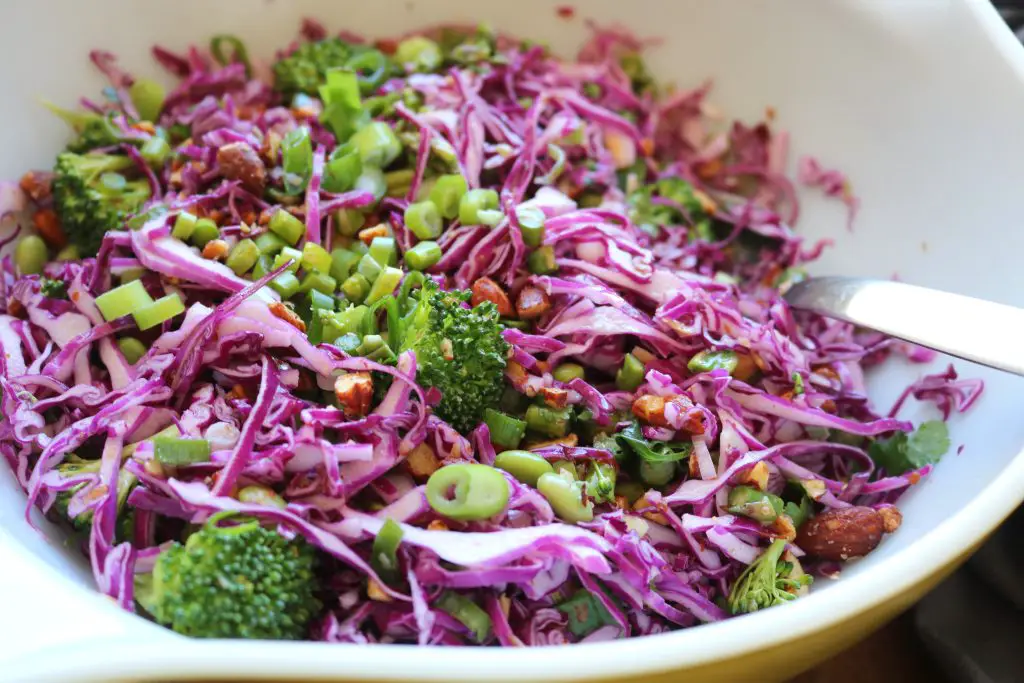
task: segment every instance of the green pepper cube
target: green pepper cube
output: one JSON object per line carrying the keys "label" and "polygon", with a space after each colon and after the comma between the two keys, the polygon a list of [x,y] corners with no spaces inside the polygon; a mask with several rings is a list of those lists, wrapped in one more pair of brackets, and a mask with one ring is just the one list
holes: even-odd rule
{"label": "green pepper cube", "polygon": [[132,314],[139,329],[144,331],[173,318],[185,311],[185,306],[178,294],[173,293],[135,310]]}
{"label": "green pepper cube", "polygon": [[209,462],[211,453],[210,443],[204,439],[188,439],[165,436],[159,436],[152,439],[155,459],[161,464],[174,467],[183,466],[204,462]]}
{"label": "green pepper cube", "polygon": [[304,223],[290,213],[282,208],[276,211],[271,217],[268,226],[270,230],[278,235],[289,244],[296,245],[305,233],[305,227]]}
{"label": "green pepper cube", "polygon": [[140,280],[133,280],[96,297],[95,302],[105,320],[110,321],[125,316],[153,303],[153,299],[148,293]]}
{"label": "green pepper cube", "polygon": [[534,250],[528,257],[528,268],[531,273],[541,275],[550,274],[557,271],[557,265],[553,247],[550,245],[544,245]]}

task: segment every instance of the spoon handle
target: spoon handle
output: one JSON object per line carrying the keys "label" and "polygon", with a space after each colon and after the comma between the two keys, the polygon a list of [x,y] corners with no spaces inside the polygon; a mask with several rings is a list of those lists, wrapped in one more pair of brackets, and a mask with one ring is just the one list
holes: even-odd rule
{"label": "spoon handle", "polygon": [[1024,309],[965,296],[897,282],[845,277],[822,277],[810,279],[792,286],[784,296],[791,306],[879,331],[898,338],[957,357],[1019,375],[1024,375]]}

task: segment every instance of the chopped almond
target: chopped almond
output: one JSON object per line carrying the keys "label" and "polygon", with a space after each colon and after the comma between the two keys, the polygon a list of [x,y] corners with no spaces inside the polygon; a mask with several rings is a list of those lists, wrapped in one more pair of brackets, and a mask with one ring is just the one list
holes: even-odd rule
{"label": "chopped almond", "polygon": [[156,477],[161,478],[165,478],[165,471],[161,463],[154,459],[146,459],[143,464],[143,468],[148,473]]}
{"label": "chopped almond", "polygon": [[772,523],[770,527],[770,532],[774,537],[788,541],[794,540],[797,536],[797,532],[792,520],[788,515],[779,515]]}
{"label": "chopped almond", "polygon": [[49,198],[51,194],[52,190],[51,182],[48,176],[31,171],[29,171],[22,176],[19,183],[19,187],[27,194],[30,199],[38,204]]}
{"label": "chopped almond", "polygon": [[882,518],[884,531],[887,533],[893,533],[899,528],[902,522],[902,514],[899,509],[892,505],[888,505],[877,509]]}
{"label": "chopped almond", "polygon": [[366,228],[359,231],[358,238],[365,244],[369,246],[376,237],[385,237],[390,236],[391,232],[390,228],[386,223],[382,223]]}
{"label": "chopped almond", "polygon": [[506,595],[502,594],[498,599],[500,609],[505,617],[508,618],[510,612],[511,602],[510,598]]}
{"label": "chopped almond", "polygon": [[211,260],[219,260],[227,255],[230,250],[228,243],[225,240],[215,239],[206,243],[201,252],[203,258]]}
{"label": "chopped almond", "polygon": [[516,304],[516,311],[520,319],[529,320],[541,317],[549,311],[551,307],[551,303],[547,294],[542,290],[531,285],[527,285],[521,289],[517,297]]}
{"label": "chopped almond", "polygon": [[717,209],[717,205],[711,197],[701,190],[694,190],[694,195],[700,204],[703,210],[708,213],[714,213]]}
{"label": "chopped almond", "polygon": [[434,519],[430,522],[427,527],[427,531],[448,531],[449,528],[443,521]]}
{"label": "chopped almond", "polygon": [[757,462],[756,464],[739,475],[738,484],[751,486],[761,491],[765,491],[767,487],[769,475],[769,471],[767,465],[763,462]]}
{"label": "chopped almond", "polygon": [[379,583],[372,579],[368,579],[367,594],[370,600],[380,602],[388,602],[392,601],[391,596],[387,594]]}
{"label": "chopped almond", "polygon": [[735,370],[733,371],[732,376],[741,381],[747,382],[758,372],[758,366],[753,356],[749,354],[739,353],[737,356],[737,365]]}
{"label": "chopped almond", "polygon": [[342,375],[337,378],[335,384],[335,395],[343,412],[349,417],[364,417],[369,411],[373,396],[373,383],[371,374],[367,372],[355,372]]}
{"label": "chopped almond", "polygon": [[306,326],[303,320],[296,314],[294,310],[282,302],[273,302],[267,306],[274,316],[287,322],[297,329],[302,332],[306,332]]}
{"label": "chopped almond", "polygon": [[43,209],[36,212],[33,216],[33,224],[41,238],[52,248],[58,250],[67,245],[67,238],[61,226],[56,213],[53,209]]}
{"label": "chopped almond", "polygon": [[619,509],[625,511],[630,509],[629,502],[625,496],[617,495],[614,499],[614,505]]}
{"label": "chopped almond", "polygon": [[545,387],[540,390],[542,398],[547,405],[553,408],[562,408],[566,406],[568,401],[568,391],[564,389],[549,387]]}
{"label": "chopped almond", "polygon": [[436,456],[432,448],[424,443],[418,446],[408,453],[405,461],[407,469],[412,476],[417,479],[423,479],[427,478],[440,467],[440,461]]}
{"label": "chopped almond", "polygon": [[149,121],[139,121],[131,125],[132,128],[151,134],[154,134],[156,131],[155,127],[153,123]]}
{"label": "chopped almond", "polygon": [[513,312],[512,305],[508,296],[498,283],[490,278],[484,277],[475,281],[472,286],[471,305],[474,307],[486,301],[492,302],[496,307],[501,317],[510,317]]}
{"label": "chopped almond", "polygon": [[243,399],[247,398],[247,394],[245,389],[243,385],[239,384],[235,384],[232,388],[227,394],[226,398],[231,399]]}
{"label": "chopped almond", "polygon": [[562,446],[568,448],[573,448],[577,446],[580,438],[574,433],[570,433],[564,437],[538,442],[528,444],[528,449],[533,450],[545,448],[553,446]]}
{"label": "chopped almond", "polygon": [[632,405],[632,411],[635,416],[642,421],[650,425],[661,427],[667,427],[668,425],[664,415],[666,402],[666,398],[661,396],[653,395],[644,395],[637,398]]}

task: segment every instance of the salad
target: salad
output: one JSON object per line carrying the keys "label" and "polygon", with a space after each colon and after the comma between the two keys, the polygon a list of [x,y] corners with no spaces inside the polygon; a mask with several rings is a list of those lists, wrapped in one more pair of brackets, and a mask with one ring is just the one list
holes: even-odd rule
{"label": "salad", "polygon": [[[889,413],[878,413],[866,396],[864,372],[894,353],[921,363],[932,355],[872,332],[789,309],[781,295],[828,244],[806,245],[791,227],[799,217],[794,182],[785,175],[788,136],[775,130],[773,111],[755,125],[725,121],[707,101],[708,86],[678,91],[655,82],[641,55],[645,44],[619,29],[599,28],[573,61],[484,27],[445,27],[373,42],[305,21],[299,39],[262,63],[233,35],[179,53],[157,46],[152,54],[177,81],[173,87],[131,76],[107,51],[90,54],[110,83],[99,98],[50,109],[69,124],[73,137],[51,166],[0,186],[0,213],[22,219],[0,264],[0,451],[34,507],[65,528],[89,558],[98,590],[125,608],[189,636],[350,642],[521,646],[606,640],[669,631],[780,605],[804,594],[815,577],[834,575],[844,561],[868,554],[901,524],[896,501],[951,448],[944,420],[913,425],[897,416],[907,398],[933,402],[945,418],[971,407],[983,386],[950,370],[914,382]],[[858,208],[845,177],[811,159],[800,159],[796,179]]]}

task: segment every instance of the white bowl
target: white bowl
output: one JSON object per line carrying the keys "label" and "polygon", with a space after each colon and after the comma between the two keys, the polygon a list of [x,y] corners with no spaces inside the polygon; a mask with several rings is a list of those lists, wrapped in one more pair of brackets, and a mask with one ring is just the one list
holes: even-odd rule
{"label": "white bowl", "polygon": [[[848,172],[864,204],[853,233],[845,231],[842,207],[808,196],[799,228],[810,237],[832,237],[837,243],[818,263],[816,272],[891,277],[1024,306],[1020,188],[1024,172],[1024,137],[1018,134],[1024,115],[1024,52],[987,2],[964,0],[725,2],[682,0],[663,2],[593,0],[580,6],[573,21],[557,18],[554,2],[538,0],[480,3],[452,0],[352,3],[306,1],[137,3],[126,0],[38,0],[5,4],[0,29],[0,64],[6,65],[4,97],[0,101],[0,177],[16,178],[29,167],[47,167],[67,136],[61,123],[37,105],[41,96],[67,105],[104,85],[86,58],[90,48],[108,48],[138,75],[163,77],[148,52],[154,41],[175,49],[222,32],[236,33],[264,58],[295,36],[301,16],[316,16],[329,26],[385,36],[440,21],[489,22],[503,30],[548,42],[563,53],[573,51],[585,36],[584,15],[603,23],[621,21],[639,34],[666,39],[649,57],[657,72],[684,86],[715,78],[714,101],[731,115],[753,119],[773,104],[798,153],[809,152]],[[905,524],[878,551],[805,599],[761,614],[653,637],[561,649],[459,649],[186,640],[123,611],[94,592],[86,565],[63,545],[60,533],[37,518],[46,537],[25,524],[23,495],[5,468],[0,483],[0,676],[5,680],[109,680],[117,678],[205,677],[460,681],[587,680],[612,677],[658,680],[657,673],[686,669],[698,680],[727,680],[756,667],[763,680],[781,679],[817,662],[894,614],[978,544],[1024,498],[1024,423],[1019,419],[1021,380],[960,363],[961,374],[986,378],[986,395],[965,419],[953,422],[954,445],[966,445],[904,499]],[[923,368],[897,365],[871,379],[877,401],[883,406]]]}

